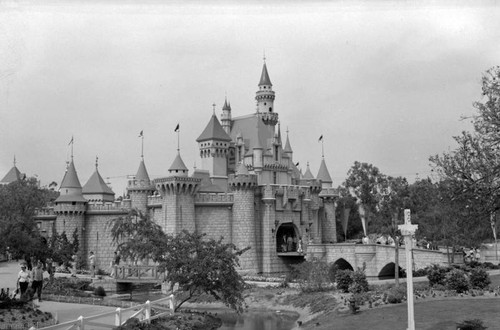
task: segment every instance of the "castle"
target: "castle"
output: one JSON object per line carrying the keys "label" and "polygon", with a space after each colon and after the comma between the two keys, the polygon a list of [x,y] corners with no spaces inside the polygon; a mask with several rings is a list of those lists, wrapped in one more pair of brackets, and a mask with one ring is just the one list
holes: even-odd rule
{"label": "castle", "polygon": [[255,113],[233,118],[230,103],[226,100],[219,120],[214,113],[197,139],[201,161],[201,169],[197,169],[190,175],[183,161],[179,149],[166,177],[150,180],[143,156],[135,177],[127,183],[127,198],[116,202],[114,193],[106,184],[100,174],[96,163],[95,171],[83,187],[80,183],[73,159],[69,164],[60,185],[60,195],[52,206],[39,210],[35,219],[40,230],[50,236],[54,227],[58,233],[66,232],[69,238],[76,230],[81,247],[80,256],[85,258],[91,250],[95,253],[99,267],[104,269],[109,265],[116,247],[112,243],[107,224],[109,220],[127,215],[133,207],[147,214],[167,232],[174,234],[184,230],[206,233],[208,237],[217,239],[221,237],[240,248],[251,247],[240,258],[240,272],[251,274],[268,274],[286,271],[289,264],[300,262],[307,256],[308,244],[336,243],[336,227],[335,214],[337,191],[332,186],[332,181],[323,156],[318,174],[314,176],[308,167],[303,175],[293,160],[293,153],[288,135],[283,145],[278,115],[274,108],[275,93],[264,61],[256,96],[257,108]]}

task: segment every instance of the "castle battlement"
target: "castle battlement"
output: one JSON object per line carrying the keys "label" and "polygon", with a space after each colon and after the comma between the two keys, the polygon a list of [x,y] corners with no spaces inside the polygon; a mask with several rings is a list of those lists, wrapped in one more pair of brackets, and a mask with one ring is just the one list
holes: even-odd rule
{"label": "castle battlement", "polygon": [[233,194],[223,193],[200,193],[196,195],[195,200],[195,204],[198,205],[204,204],[213,205],[232,205],[234,201],[234,197]]}
{"label": "castle battlement", "polygon": [[83,203],[78,203],[74,205],[73,204],[59,203],[54,206],[54,210],[56,214],[59,213],[71,213],[80,214],[85,212],[86,210],[86,205]]}
{"label": "castle battlement", "polygon": [[160,195],[154,195],[152,196],[148,196],[147,199],[147,206],[153,208],[162,207],[163,199],[164,198]]}
{"label": "castle battlement", "polygon": [[124,207],[123,203],[115,203],[117,204],[110,203],[106,203],[104,204],[100,203],[96,203],[94,204],[88,204],[87,209],[87,213],[92,214],[100,213],[104,214],[113,213],[119,212],[118,213],[122,214],[123,212],[128,213],[130,208]]}

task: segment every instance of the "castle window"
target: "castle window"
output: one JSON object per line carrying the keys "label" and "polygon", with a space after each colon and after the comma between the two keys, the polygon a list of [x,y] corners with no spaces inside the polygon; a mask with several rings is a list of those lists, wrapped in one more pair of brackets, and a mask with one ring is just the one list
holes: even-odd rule
{"label": "castle window", "polygon": [[273,172],[273,183],[276,184],[277,184],[277,172]]}
{"label": "castle window", "polygon": [[272,107],[269,107],[269,112],[272,112]]}

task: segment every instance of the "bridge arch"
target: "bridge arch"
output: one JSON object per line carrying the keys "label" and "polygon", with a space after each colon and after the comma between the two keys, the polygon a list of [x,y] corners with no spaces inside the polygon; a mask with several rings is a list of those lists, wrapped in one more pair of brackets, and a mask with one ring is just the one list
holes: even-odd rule
{"label": "bridge arch", "polygon": [[340,258],[334,262],[334,267],[335,265],[338,270],[351,270],[353,271],[354,269],[350,263],[344,259],[342,258]]}
{"label": "bridge arch", "polygon": [[[391,263],[386,264],[380,271],[378,275],[378,279],[391,279],[395,278],[395,263],[393,262],[389,262]],[[401,278],[403,274],[403,270],[400,266],[399,268],[399,277]]]}
{"label": "bridge arch", "polygon": [[[298,245],[298,241],[301,237],[300,232],[296,226],[292,223],[284,223],[279,226],[276,232],[276,251],[280,253],[291,252],[296,252]],[[291,244],[287,241],[290,236],[292,240]]]}

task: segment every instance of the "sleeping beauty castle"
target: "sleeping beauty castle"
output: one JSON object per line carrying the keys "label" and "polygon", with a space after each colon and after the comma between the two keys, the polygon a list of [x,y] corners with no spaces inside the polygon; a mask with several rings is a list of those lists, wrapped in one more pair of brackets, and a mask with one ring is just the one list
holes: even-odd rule
{"label": "sleeping beauty castle", "polygon": [[255,113],[235,117],[227,98],[219,118],[214,113],[197,139],[202,166],[190,173],[183,161],[179,151],[164,177],[151,180],[143,156],[138,165],[137,175],[128,181],[126,198],[116,202],[114,192],[108,187],[99,172],[97,162],[94,172],[85,184],[81,185],[73,158],[68,165],[60,186],[60,194],[52,206],[39,210],[35,218],[39,228],[49,236],[54,229],[59,233],[65,232],[70,239],[76,230],[80,244],[80,254],[83,259],[91,250],[96,254],[97,266],[104,269],[109,265],[116,247],[113,245],[107,224],[109,220],[128,214],[131,209],[136,208],[149,216],[167,232],[174,234],[184,230],[206,233],[208,237],[216,239],[221,237],[240,248],[251,247],[240,258],[240,273],[267,274],[286,271],[289,265],[307,259],[308,245],[317,244],[335,243],[337,235],[335,214],[337,191],[332,186],[332,181],[323,156],[318,174],[314,176],[308,167],[303,175],[294,162],[292,146],[287,133],[284,141],[280,130],[279,117],[274,107],[275,94],[265,61],[255,97],[257,105]]}

